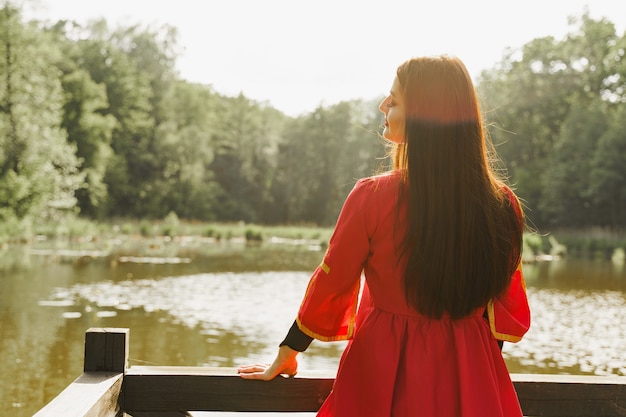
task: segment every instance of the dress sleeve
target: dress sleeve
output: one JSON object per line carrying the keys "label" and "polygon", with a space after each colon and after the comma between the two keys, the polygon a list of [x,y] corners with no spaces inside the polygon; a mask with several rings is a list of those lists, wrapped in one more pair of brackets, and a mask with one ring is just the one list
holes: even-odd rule
{"label": "dress sleeve", "polygon": [[368,218],[373,218],[372,213],[377,208],[368,200],[371,195],[368,185],[371,180],[359,180],[346,200],[340,214],[328,247],[322,262],[315,270],[310,280],[296,319],[297,326],[302,332],[318,340],[326,341],[347,340],[353,335],[361,282],[361,274],[369,253],[369,235]]}
{"label": "dress sleeve", "polygon": [[502,295],[489,301],[487,309],[491,331],[494,337],[499,340],[511,342],[519,342],[528,330],[530,326],[530,310],[526,293],[526,288],[520,263],[506,292]]}
{"label": "dress sleeve", "polygon": [[[516,270],[513,275],[510,285],[502,295],[489,301],[487,310],[491,331],[495,338],[502,341],[517,342],[521,340],[528,330],[530,326],[531,317],[529,305],[526,292],[526,287],[523,275],[521,260]],[[523,212],[519,201],[513,192],[507,186],[505,190],[509,197],[520,221],[520,227],[523,227]]]}

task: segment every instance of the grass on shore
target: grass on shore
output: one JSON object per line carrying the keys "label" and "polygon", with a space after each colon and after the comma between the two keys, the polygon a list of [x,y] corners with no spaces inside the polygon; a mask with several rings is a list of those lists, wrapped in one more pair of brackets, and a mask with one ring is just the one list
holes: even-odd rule
{"label": "grass on shore", "polygon": [[[173,239],[190,238],[206,238],[219,242],[228,242],[234,240],[259,243],[283,239],[310,242],[325,246],[333,231],[333,227],[321,227],[314,225],[262,225],[239,222],[232,223],[198,222],[180,220],[173,212],[163,219],[152,221],[145,220],[119,219],[102,222],[98,222],[77,217],[70,217],[58,222],[39,224],[28,222],[8,222],[0,223],[0,244],[4,247],[9,245],[34,243],[44,240],[49,242],[54,241],[60,244],[82,241],[96,241],[103,242],[114,239],[151,240],[164,237]],[[626,235],[622,233],[610,233],[606,231],[590,230],[570,230],[541,235],[536,233],[524,235],[524,256],[529,260],[541,255],[568,256],[598,259],[612,259],[626,250]]]}
{"label": "grass on shore", "polygon": [[122,219],[100,222],[75,217],[66,219],[60,222],[54,222],[43,224],[31,224],[24,222],[20,224],[0,224],[0,243],[5,244],[34,242],[43,239],[47,240],[68,241],[96,238],[101,239],[120,237],[147,238],[164,237],[174,238],[179,237],[202,237],[214,239],[218,241],[223,240],[242,239],[261,242],[275,237],[285,239],[327,242],[332,232],[332,228],[312,225],[260,225],[241,222],[229,223],[194,222],[181,220],[172,213],[164,219],[152,221],[144,220]]}

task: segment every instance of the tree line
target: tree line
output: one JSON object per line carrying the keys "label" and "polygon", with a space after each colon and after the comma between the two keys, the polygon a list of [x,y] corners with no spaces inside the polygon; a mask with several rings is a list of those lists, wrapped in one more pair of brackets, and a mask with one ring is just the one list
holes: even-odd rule
{"label": "tree line", "polygon": [[[387,148],[379,136],[381,121],[377,98],[347,101],[321,107],[297,117],[289,117],[268,104],[244,97],[220,95],[211,85],[194,84],[181,78],[174,69],[179,51],[176,29],[167,25],[156,27],[133,26],[110,28],[104,19],[84,25],[69,21],[50,23],[24,20],[18,7],[5,4],[0,13],[0,223],[50,221],[71,214],[97,220],[120,218],[161,219],[173,212],[182,219],[205,221],[240,221],[269,224],[334,224],[343,201],[357,179],[388,167]],[[506,54],[497,66],[482,73],[477,82],[492,138],[512,184],[529,209],[529,216],[538,227],[567,228],[603,227],[618,231],[626,226],[626,184],[625,35],[619,37],[612,22],[592,19],[586,14],[572,20],[573,31],[564,39],[540,38]]]}
{"label": "tree line", "polygon": [[479,80],[479,87],[490,124],[489,131],[514,186],[528,208],[529,218],[543,230],[601,228],[605,230],[623,232],[626,226],[626,33],[618,35],[614,24],[606,19],[595,20],[585,13],[569,20],[571,31],[562,39],[547,37],[535,39],[518,49],[508,51],[494,68],[483,72]]}

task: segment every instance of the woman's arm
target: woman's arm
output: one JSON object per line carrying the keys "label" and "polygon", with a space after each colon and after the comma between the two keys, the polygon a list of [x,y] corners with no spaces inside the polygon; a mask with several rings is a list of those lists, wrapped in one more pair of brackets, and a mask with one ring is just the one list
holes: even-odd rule
{"label": "woman's arm", "polygon": [[367,223],[366,214],[374,211],[374,205],[368,201],[372,187],[370,181],[360,180],[355,186],[345,202],[330,240],[329,245],[322,262],[315,270],[310,280],[296,319],[285,339],[280,345],[279,352],[272,364],[257,364],[238,367],[239,376],[248,379],[270,380],[280,374],[294,375],[297,371],[297,362],[296,357],[299,351],[305,351],[314,338],[324,341],[347,340],[353,336],[363,266],[369,253],[369,233],[372,226]]}

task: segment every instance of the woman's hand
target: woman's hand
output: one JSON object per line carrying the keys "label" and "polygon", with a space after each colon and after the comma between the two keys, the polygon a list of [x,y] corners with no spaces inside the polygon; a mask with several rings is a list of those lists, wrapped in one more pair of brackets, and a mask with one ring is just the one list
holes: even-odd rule
{"label": "woman's hand", "polygon": [[297,372],[297,366],[298,366],[296,357],[299,352],[284,345],[279,348],[277,356],[271,365],[264,364],[248,365],[238,367],[238,372],[241,377],[247,379],[270,380],[281,374],[285,374],[293,377]]}

